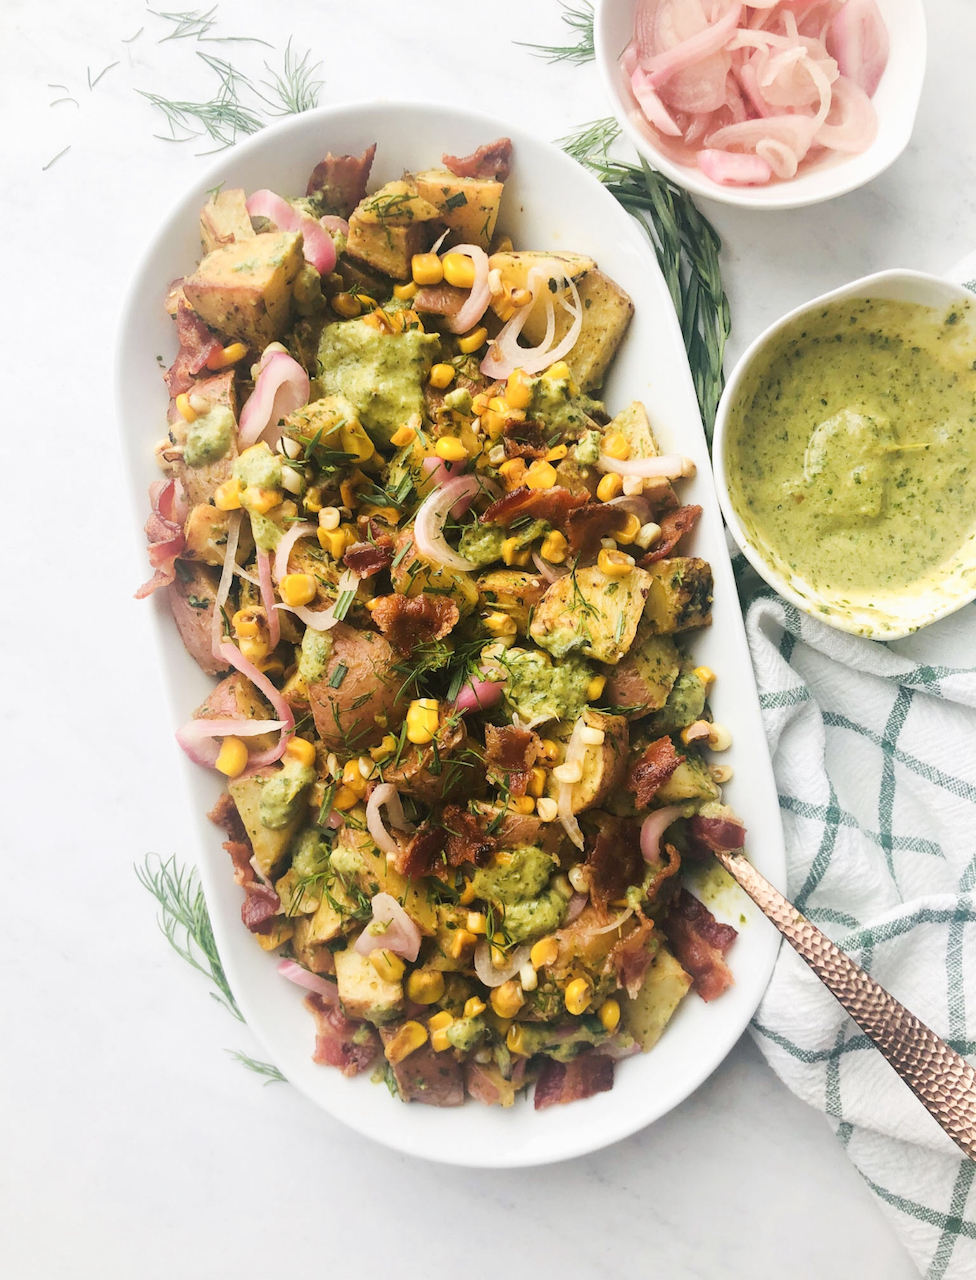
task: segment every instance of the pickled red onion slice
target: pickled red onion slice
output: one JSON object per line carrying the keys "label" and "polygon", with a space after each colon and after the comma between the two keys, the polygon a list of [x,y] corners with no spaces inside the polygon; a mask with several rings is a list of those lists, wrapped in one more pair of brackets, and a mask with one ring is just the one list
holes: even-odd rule
{"label": "pickled red onion slice", "polygon": [[334,270],[337,255],[332,238],[323,225],[313,217],[299,212],[287,201],[270,190],[262,189],[250,195],[246,202],[247,213],[252,217],[263,217],[269,219],[280,231],[301,233],[303,237],[303,250],[305,258],[322,276]]}

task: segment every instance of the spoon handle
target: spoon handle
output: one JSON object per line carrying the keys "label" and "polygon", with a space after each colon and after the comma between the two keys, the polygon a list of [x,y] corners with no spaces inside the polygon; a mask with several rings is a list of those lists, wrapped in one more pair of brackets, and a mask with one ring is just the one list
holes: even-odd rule
{"label": "spoon handle", "polygon": [[970,1159],[976,1159],[976,1070],[876,982],[806,918],[756,870],[741,852],[716,852],[716,857],[785,937],[877,1047],[945,1131]]}

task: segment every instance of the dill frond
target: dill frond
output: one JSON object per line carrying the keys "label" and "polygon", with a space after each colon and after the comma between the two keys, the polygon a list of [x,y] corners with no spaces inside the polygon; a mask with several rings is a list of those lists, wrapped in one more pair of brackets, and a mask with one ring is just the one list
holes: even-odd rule
{"label": "dill frond", "polygon": [[272,79],[259,82],[270,92],[270,98],[256,89],[257,94],[270,108],[268,114],[279,116],[302,113],[318,106],[318,93],[325,82],[314,78],[323,63],[309,65],[310,49],[300,59],[292,51],[292,42],[290,37],[284,52],[283,68],[280,74],[265,62],[265,67]]}
{"label": "dill frond", "polygon": [[265,1085],[279,1082],[286,1082],[286,1078],[274,1064],[257,1060],[240,1051],[227,1050],[230,1056],[251,1072],[267,1077]]}
{"label": "dill frond", "polygon": [[557,140],[557,144],[568,154],[584,166],[591,157],[605,158],[610,146],[620,136],[620,127],[614,117],[605,117],[580,127],[577,131]]}
{"label": "dill frond", "polygon": [[192,38],[201,39],[216,23],[216,5],[205,11],[168,12],[149,10],[152,15],[172,24],[173,29],[159,40],[158,43],[181,39]]}
{"label": "dill frond", "polygon": [[147,854],[141,867],[134,868],[139,882],[156,898],[161,910],[158,920],[159,927],[175,951],[194,968],[210,980],[217,989],[209,993],[240,1021],[245,1021],[229,986],[214,940],[210,918],[196,870],[178,867],[174,856],[164,861],[156,854]]}
{"label": "dill frond", "polygon": [[594,19],[592,4],[587,0],[581,0],[579,9],[563,4],[562,22],[568,27],[575,37],[575,43],[549,46],[522,42],[515,42],[532,51],[535,55],[551,63],[566,61],[577,64],[584,64],[593,60],[595,55],[593,27]]}
{"label": "dill frond", "polygon": [[118,60],[106,66],[94,79],[92,79],[90,67],[86,68],[89,91],[92,91],[106,73],[119,64]]}
{"label": "dill frond", "polygon": [[59,159],[71,149],[71,143],[54,156],[46,165],[42,166],[42,172],[47,170]]}
{"label": "dill frond", "polygon": [[256,133],[264,126],[258,114],[241,102],[241,90],[253,88],[248,79],[227,61],[198,50],[197,55],[218,76],[219,84],[214,96],[207,102],[170,101],[160,95],[140,90],[141,94],[162,112],[170,128],[170,135],[155,135],[169,141],[185,141],[195,137],[209,136],[218,145],[212,150],[222,150],[236,142],[239,136]]}

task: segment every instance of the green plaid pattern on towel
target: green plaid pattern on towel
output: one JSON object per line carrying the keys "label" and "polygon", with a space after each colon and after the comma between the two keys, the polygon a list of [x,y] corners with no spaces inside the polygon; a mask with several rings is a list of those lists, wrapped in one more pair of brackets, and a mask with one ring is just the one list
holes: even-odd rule
{"label": "green plaid pattern on towel", "polygon": [[[924,660],[927,645],[972,654],[976,606],[970,606],[937,629],[891,645],[845,635],[800,612],[763,586],[738,555],[736,563],[786,836],[790,896],[800,909],[900,1000],[962,1054],[976,1055],[976,670]],[[976,1164],[964,1159],[859,1029],[789,946],[784,946],[753,1026],[754,1037],[774,1071],[803,1099],[824,1111],[850,1156],[885,1209],[922,1273],[933,1280],[962,1280],[976,1275]]]}

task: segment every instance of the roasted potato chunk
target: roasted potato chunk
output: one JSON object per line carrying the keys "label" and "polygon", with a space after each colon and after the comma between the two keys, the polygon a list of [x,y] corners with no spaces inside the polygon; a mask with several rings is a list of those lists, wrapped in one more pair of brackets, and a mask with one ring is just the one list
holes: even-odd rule
{"label": "roasted potato chunk", "polygon": [[215,249],[202,260],[195,272],[184,281],[183,290],[190,305],[207,324],[218,332],[260,350],[283,335],[292,320],[292,289],[296,278],[303,265],[302,236],[296,233],[265,233]]}
{"label": "roasted potato chunk", "polygon": [[401,981],[391,982],[380,977],[367,956],[349,947],[334,955],[339,998],[346,1015],[352,1018],[363,1019],[378,1025],[392,1021],[399,1016],[403,1008],[403,985]]}
{"label": "roasted potato chunk", "polygon": [[[461,1106],[464,1101],[464,1084],[460,1066],[453,1054],[446,1052],[435,1052],[429,1041],[392,1066],[400,1097],[406,1102],[415,1102],[435,1106]],[[392,1026],[383,1026],[380,1033],[386,1048],[398,1029]]]}
{"label": "roasted potato chunk", "polygon": [[[609,715],[587,707],[582,714],[584,722],[589,728],[603,731],[604,737],[601,744],[587,744],[583,759],[581,780],[573,786],[571,800],[573,814],[601,805],[622,783],[627,766],[629,743],[628,721],[622,716]],[[572,724],[561,722],[555,736],[565,744],[574,729]],[[558,798],[559,784],[551,773],[547,773],[547,791],[552,798]]]}
{"label": "roasted potato chunk", "polygon": [[623,577],[610,578],[594,565],[574,571],[550,586],[536,609],[529,631],[535,642],[558,659],[577,649],[586,656],[611,665],[616,665],[632,646],[643,613],[651,575],[640,568],[634,568]]}
{"label": "roasted potato chunk", "polygon": [[347,826],[343,828],[331,857],[331,866],[348,887],[357,889],[369,898],[380,892],[388,893],[398,900],[424,935],[432,935],[436,927],[436,910],[424,884],[408,880],[387,863],[386,856],[375,844],[367,832],[359,831]]}
{"label": "roasted potato chunk", "polygon": [[[205,701],[193,713],[194,718],[220,719],[224,718],[273,719],[273,711],[251,681],[241,673],[234,671],[217,685]],[[276,731],[248,738],[249,750],[259,751],[271,748],[279,737]]]}
{"label": "roasted potato chunk", "polygon": [[657,791],[655,797],[655,805],[659,806],[692,802],[706,803],[719,800],[721,796],[720,788],[713,780],[703,759],[692,751],[688,751],[683,762],[679,764],[669,779]]}
{"label": "roasted potato chunk", "polygon": [[412,528],[406,528],[397,535],[391,576],[396,592],[414,598],[425,591],[435,595],[446,595],[456,602],[462,618],[473,612],[478,606],[480,598],[477,587],[469,574],[433,565],[415,550]]}
{"label": "roasted potato chunk", "polygon": [[202,248],[205,255],[220,247],[254,237],[255,233],[246,206],[246,196],[243,189],[227,189],[212,193],[200,212],[200,231]]}
{"label": "roasted potato chunk", "polygon": [[647,972],[638,995],[633,999],[621,999],[623,1028],[640,1044],[643,1051],[648,1051],[658,1041],[665,1027],[691,986],[692,979],[666,946],[662,944]]}
{"label": "roasted potato chunk", "polygon": [[530,620],[534,610],[544,596],[546,588],[545,582],[539,575],[512,569],[494,571],[484,575],[476,581],[481,601],[486,608],[506,613],[513,618],[520,634],[527,634]]}
{"label": "roasted potato chunk", "polygon": [[[308,684],[308,696],[317,732],[327,750],[353,752],[376,744],[387,731],[388,725],[399,723],[406,712],[406,701],[401,695],[402,679],[393,668],[397,659],[389,643],[375,631],[360,631],[340,622],[328,633],[332,639],[332,649],[321,678]],[[345,667],[345,674],[335,683],[339,666]]]}
{"label": "roasted potato chunk", "polygon": [[206,502],[192,507],[184,529],[185,543],[180,557],[186,560],[196,560],[212,566],[223,566],[228,532],[229,513],[221,511]]}
{"label": "roasted potato chunk", "polygon": [[695,557],[674,557],[661,560],[650,566],[644,618],[654,634],[670,634],[710,625],[713,583],[710,566],[705,560]]}
{"label": "roasted potato chunk", "polygon": [[385,275],[402,280],[410,278],[412,256],[422,251],[429,239],[431,221],[439,216],[437,208],[419,195],[416,186],[402,180],[389,183],[362,201],[350,216],[346,253]]}
{"label": "roasted potato chunk", "polygon": [[265,784],[275,774],[276,770],[265,770],[248,777],[240,777],[229,781],[228,787],[253,848],[255,863],[264,877],[272,879],[280,869],[289,845],[304,818],[303,805],[296,806],[296,812],[287,825],[279,829],[271,829],[263,825],[260,814],[261,793]]}
{"label": "roasted potato chunk", "polygon": [[[595,268],[584,275],[577,285],[583,310],[582,329],[576,342],[565,358],[581,390],[586,393],[598,389],[602,384],[607,370],[625,334],[633,315],[634,307],[629,295],[607,275]],[[545,331],[545,312],[537,303],[523,330],[527,343],[538,343],[543,339]],[[555,306],[555,342],[559,342],[572,325],[572,317],[562,306]]]}
{"label": "roasted potato chunk", "polygon": [[628,720],[636,719],[664,707],[679,675],[681,658],[673,640],[668,636],[646,635],[642,640],[640,627],[635,644],[616,666],[606,666],[607,683],[601,700],[618,708],[629,708],[623,713]]}
{"label": "roasted potato chunk", "polygon": [[[566,293],[564,281],[567,275],[579,284],[588,272],[597,266],[592,259],[581,254],[524,250],[500,252],[491,255],[489,262],[490,269],[500,271],[503,284],[508,291],[527,289],[530,272],[534,270],[541,271],[548,281],[547,295],[554,299]],[[535,303],[523,330],[530,342],[537,345],[545,335],[547,316],[546,295],[542,295]],[[510,312],[506,307],[504,294],[490,304],[500,318],[507,318]],[[562,308],[556,305],[557,327],[559,314],[563,314]],[[536,335],[529,340],[530,329]]]}
{"label": "roasted potato chunk", "polygon": [[[235,460],[238,455],[236,434],[233,423],[225,423],[229,430],[226,450],[221,456],[195,460],[197,465],[191,465],[186,455],[194,456],[190,437],[193,424],[187,423],[172,402],[170,408],[167,435],[155,447],[157,462],[165,473],[178,479],[183,487],[190,507],[203,503],[208,503],[215,489],[231,477]],[[235,381],[235,370],[231,368],[213,377],[198,379],[191,392],[206,399],[214,409],[225,409],[237,419],[237,397]]]}
{"label": "roasted potato chunk", "polygon": [[203,565],[177,560],[175,580],[165,589],[168,602],[181,639],[188,652],[206,674],[212,675],[228,670],[227,664],[214,657],[212,649],[212,625],[218,578],[212,569]]}
{"label": "roasted potato chunk", "polygon": [[437,209],[438,220],[451,231],[450,243],[472,243],[488,250],[495,227],[504,184],[494,179],[459,177],[446,170],[428,170],[416,174],[414,180],[418,194]]}

